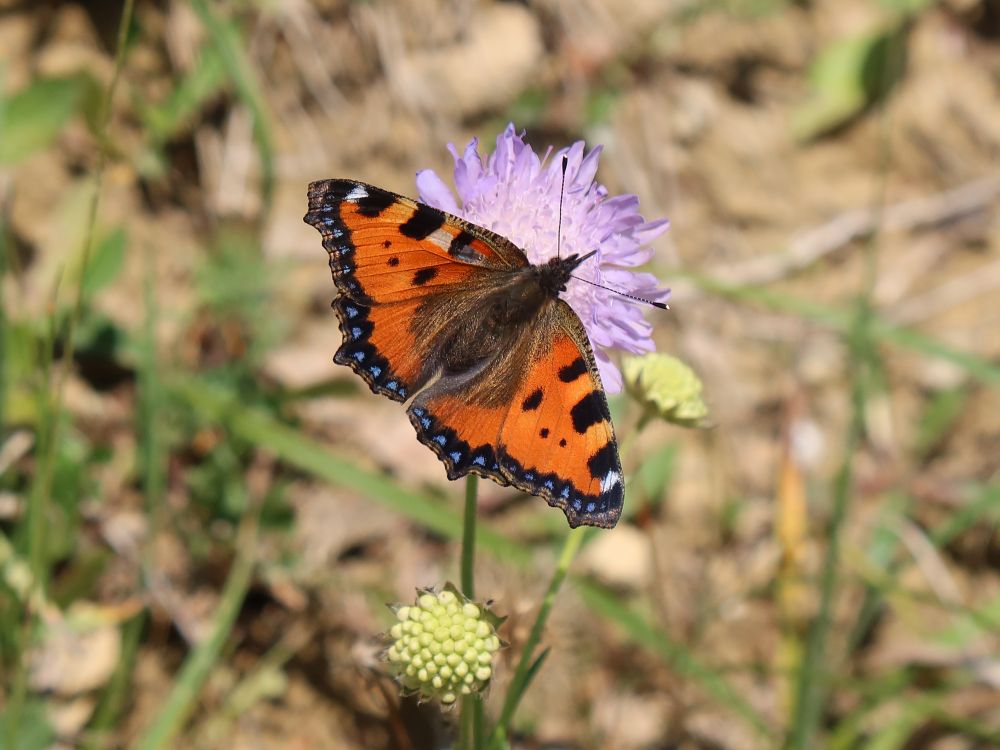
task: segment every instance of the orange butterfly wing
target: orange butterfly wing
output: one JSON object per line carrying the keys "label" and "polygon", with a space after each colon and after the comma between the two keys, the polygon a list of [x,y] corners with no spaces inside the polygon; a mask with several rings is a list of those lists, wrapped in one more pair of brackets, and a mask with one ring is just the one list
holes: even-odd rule
{"label": "orange butterfly wing", "polygon": [[623,475],[607,401],[587,335],[580,320],[565,301],[557,303],[550,339],[535,357],[511,406],[500,437],[501,466],[516,487],[542,497],[565,512],[571,528],[583,524],[611,528],[618,522],[623,506]]}
{"label": "orange butterfly wing", "polygon": [[339,291],[360,303],[381,304],[412,299],[440,290],[441,286],[464,282],[480,268],[511,269],[528,264],[522,252],[504,238],[447,213],[382,189],[351,180],[331,179],[311,183],[309,187],[309,210],[304,220],[319,230],[330,257],[330,266]]}
{"label": "orange butterfly wing", "polygon": [[525,358],[513,353],[490,365],[501,369],[501,378],[515,380],[514,397],[502,404],[483,404],[474,383],[462,388],[442,388],[437,383],[418,395],[408,411],[420,440],[433,449],[445,465],[451,480],[473,472],[541,497],[565,513],[570,526],[589,525],[611,528],[618,522],[624,502],[623,476],[609,411],[591,348],[582,324],[568,304],[559,300],[523,345],[532,349]]}
{"label": "orange butterfly wing", "polygon": [[417,338],[409,325],[428,296],[442,293],[450,287],[472,288],[485,276],[527,265],[524,254],[504,238],[437,209],[381,189],[352,180],[330,179],[309,184],[309,210],[304,219],[321,233],[335,283],[341,295],[333,304],[345,339],[334,358],[337,363],[350,366],[375,392],[402,403],[434,373],[428,372],[429,340]]}

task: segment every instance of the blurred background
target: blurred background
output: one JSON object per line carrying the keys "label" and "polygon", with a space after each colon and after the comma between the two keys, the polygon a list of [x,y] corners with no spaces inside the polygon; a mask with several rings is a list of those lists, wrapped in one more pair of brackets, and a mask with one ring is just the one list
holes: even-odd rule
{"label": "blurred background", "polygon": [[[330,361],[339,343],[327,257],[314,230],[302,223],[308,180],[348,176],[414,196],[414,172],[427,166],[450,178],[448,145],[478,137],[485,153],[509,121],[537,148],[604,144],[598,179],[614,193],[637,193],[646,219],[670,217],[651,268],[674,292],[670,311],[652,313],[659,349],[682,358],[702,379],[710,426],[691,430],[656,420],[638,434],[639,407],[625,395],[612,401],[629,481],[625,517],[615,530],[590,536],[543,637],[550,654],[516,718],[515,748],[986,748],[1000,746],[1000,9],[997,0],[534,0],[530,2],[265,0],[139,2],[123,35],[121,2],[3,2],[0,11],[0,747],[428,748],[441,740],[438,709],[402,700],[377,660],[391,602],[412,600],[414,588],[456,580],[462,487],[414,437],[403,410]],[[545,588],[566,520],[537,499],[481,482],[477,591],[509,618],[500,633],[507,642],[486,711],[494,715]]]}

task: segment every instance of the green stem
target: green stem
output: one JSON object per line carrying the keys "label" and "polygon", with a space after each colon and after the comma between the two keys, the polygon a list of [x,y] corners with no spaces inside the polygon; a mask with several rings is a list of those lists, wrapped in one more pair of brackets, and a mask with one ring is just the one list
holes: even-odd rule
{"label": "green stem", "polygon": [[475,750],[481,750],[484,746],[483,742],[484,738],[484,702],[481,695],[474,695],[473,710],[473,740]]}
{"label": "green stem", "polygon": [[883,107],[881,113],[881,146],[878,179],[873,203],[877,218],[876,230],[866,242],[860,292],[847,337],[849,360],[852,364],[849,374],[852,410],[844,448],[844,458],[835,480],[833,491],[833,503],[827,529],[828,540],[819,587],[820,603],[818,612],[808,634],[804,658],[798,673],[796,698],[787,745],[793,750],[804,750],[815,746],[815,737],[819,730],[827,693],[830,657],[827,652],[834,600],[838,588],[842,535],[852,497],[853,460],[864,439],[866,404],[878,358],[875,343],[873,295],[877,279],[877,254],[882,213],[885,207],[891,158],[889,118],[888,108]]}
{"label": "green stem", "polygon": [[515,712],[526,689],[534,660],[534,654],[539,642],[556,597],[568,573],[569,567],[579,550],[587,531],[586,527],[579,527],[567,533],[555,570],[528,638],[521,653],[521,657],[507,692],[499,720],[490,738],[490,746],[506,737]]}
{"label": "green stem", "polygon": [[[474,569],[478,482],[478,477],[472,473],[466,477],[461,558],[461,586],[463,594],[470,599],[474,599]],[[469,695],[462,698],[461,717],[461,747],[468,750],[481,748],[483,719],[483,703],[479,695]]]}
{"label": "green stem", "polygon": [[461,586],[463,594],[469,599],[474,599],[474,563],[478,482],[478,476],[469,473],[466,478],[464,515],[461,560]]}
{"label": "green stem", "polygon": [[110,746],[122,709],[129,700],[129,691],[134,672],[136,660],[147,618],[145,609],[123,625],[122,632],[122,651],[118,664],[103,694],[88,728],[83,746],[87,750],[97,750]]}
{"label": "green stem", "polygon": [[460,750],[470,750],[472,747],[472,696],[463,696],[461,705],[459,746]]}

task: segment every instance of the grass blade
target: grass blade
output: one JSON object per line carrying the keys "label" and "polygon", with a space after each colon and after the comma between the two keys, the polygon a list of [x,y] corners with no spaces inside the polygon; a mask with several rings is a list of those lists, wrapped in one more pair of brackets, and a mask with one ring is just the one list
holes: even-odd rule
{"label": "grass blade", "polygon": [[764,738],[772,738],[773,732],[765,720],[718,671],[700,661],[682,645],[675,642],[661,630],[651,625],[641,616],[621,603],[612,593],[590,581],[578,580],[577,587],[583,599],[591,608],[600,613],[619,626],[632,641],[648,649],[659,656],[678,674],[697,683],[722,706],[728,707]]}
{"label": "grass blade", "polygon": [[254,131],[261,163],[261,192],[264,217],[268,214],[272,201],[275,177],[273,140],[263,98],[250,62],[243,49],[239,30],[233,22],[220,18],[216,13],[215,6],[203,0],[190,0],[190,4],[207,30],[236,88],[238,95],[250,112],[254,123]]}
{"label": "grass blade", "polygon": [[517,708],[528,686],[536,660],[533,654],[540,640],[556,597],[568,573],[569,567],[578,552],[587,532],[587,527],[578,527],[567,534],[555,569],[528,637],[524,645],[519,662],[508,689],[498,722],[488,744],[493,744],[498,737],[503,738],[509,734],[510,725]]}
{"label": "grass blade", "polygon": [[[201,412],[221,421],[241,437],[267,450],[287,464],[308,472],[335,485],[350,488],[376,501],[435,532],[452,539],[460,539],[463,527],[462,518],[456,511],[425,495],[402,487],[380,473],[361,469],[290,427],[257,410],[247,408],[232,395],[206,383],[194,380],[174,380],[169,386],[174,392]],[[526,565],[531,559],[530,550],[477,523],[476,543],[503,560]]]}
{"label": "grass blade", "polygon": [[144,610],[124,624],[122,635],[122,650],[119,662],[101,697],[87,731],[88,740],[84,747],[88,750],[98,750],[109,746],[122,709],[127,703],[129,688],[147,618]]}
{"label": "grass blade", "polygon": [[201,689],[218,659],[235,623],[252,579],[254,565],[259,516],[262,502],[253,501],[253,507],[248,508],[238,530],[236,548],[237,554],[221,594],[220,600],[208,636],[187,657],[161,710],[137,743],[138,750],[158,750],[169,745],[181,730],[195,707]]}
{"label": "grass blade", "polygon": [[[763,306],[768,309],[797,315],[846,334],[852,326],[852,314],[848,311],[816,303],[766,288],[725,283],[696,273],[676,271],[673,276],[686,279],[703,291],[736,301]],[[947,361],[960,367],[980,381],[993,386],[1000,385],[1000,365],[971,353],[956,349],[917,331],[896,325],[872,313],[869,324],[869,334],[873,339],[880,340],[929,356]]]}

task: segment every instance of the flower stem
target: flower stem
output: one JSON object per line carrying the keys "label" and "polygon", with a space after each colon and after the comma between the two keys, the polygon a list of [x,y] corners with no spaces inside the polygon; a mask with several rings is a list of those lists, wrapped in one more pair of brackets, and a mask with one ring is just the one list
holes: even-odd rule
{"label": "flower stem", "polygon": [[[462,593],[469,599],[474,599],[474,567],[478,479],[477,475],[469,474],[466,478],[465,499],[461,559],[461,583]],[[461,717],[461,747],[467,750],[478,750],[482,745],[483,722],[483,702],[479,695],[469,695],[462,698]]]}
{"label": "flower stem", "polygon": [[461,561],[461,586],[463,594],[469,599],[474,599],[474,563],[478,478],[474,473],[466,476],[466,486]]}
{"label": "flower stem", "polygon": [[499,720],[490,738],[489,746],[493,747],[498,745],[506,738],[512,718],[534,672],[533,667],[536,662],[533,657],[558,592],[567,575],[570,564],[579,550],[587,530],[583,526],[570,531],[566,537],[554,572],[531,631],[522,651],[520,659],[506,696]]}

